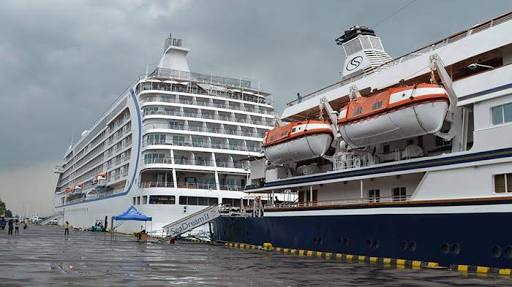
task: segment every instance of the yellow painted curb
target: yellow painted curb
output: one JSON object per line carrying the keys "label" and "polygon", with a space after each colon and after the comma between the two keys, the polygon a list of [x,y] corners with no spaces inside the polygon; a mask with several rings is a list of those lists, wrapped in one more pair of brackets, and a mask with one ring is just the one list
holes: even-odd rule
{"label": "yellow painted curb", "polygon": [[457,267],[457,271],[462,272],[468,272],[468,265],[458,265]]}
{"label": "yellow painted curb", "polygon": [[404,259],[397,259],[396,262],[397,266],[405,266],[406,264],[406,260]]}
{"label": "yellow painted curb", "polygon": [[346,255],[346,260],[348,261],[352,261],[353,257],[353,255]]}
{"label": "yellow painted curb", "polygon": [[335,256],[337,260],[341,260],[343,256],[343,254],[337,253]]}
{"label": "yellow painted curb", "polygon": [[299,254],[297,255],[302,256],[304,256],[304,252],[305,254],[304,250],[299,250]]}
{"label": "yellow painted curb", "polygon": [[478,273],[487,273],[491,270],[490,269],[489,267],[481,266],[477,266],[476,271]]}
{"label": "yellow painted curb", "polygon": [[421,267],[422,262],[421,261],[417,261],[416,260],[412,261],[412,267],[415,268],[413,267],[417,268]]}
{"label": "yellow painted curb", "polygon": [[384,258],[383,261],[384,264],[386,264],[390,265],[391,263],[391,258]]}
{"label": "yellow painted curb", "polygon": [[512,273],[512,269],[499,269],[498,273],[499,275],[510,276]]}
{"label": "yellow painted curb", "polygon": [[306,256],[313,256],[313,251],[307,251]]}
{"label": "yellow painted curb", "polygon": [[378,257],[369,257],[370,264],[371,263],[373,263],[374,264],[378,262]]}

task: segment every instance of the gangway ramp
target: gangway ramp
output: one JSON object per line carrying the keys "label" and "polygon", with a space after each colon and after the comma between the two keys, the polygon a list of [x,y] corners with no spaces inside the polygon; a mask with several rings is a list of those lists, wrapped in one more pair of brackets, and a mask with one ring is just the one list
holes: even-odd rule
{"label": "gangway ramp", "polygon": [[55,214],[54,214],[44,220],[40,222],[40,225],[46,225],[55,219],[58,219],[62,217],[64,215],[60,212]]}
{"label": "gangway ramp", "polygon": [[167,237],[176,237],[193,229],[200,226],[205,224],[215,219],[220,216],[219,206],[215,205],[216,206],[210,206],[181,219],[166,225],[162,228],[165,232]]}

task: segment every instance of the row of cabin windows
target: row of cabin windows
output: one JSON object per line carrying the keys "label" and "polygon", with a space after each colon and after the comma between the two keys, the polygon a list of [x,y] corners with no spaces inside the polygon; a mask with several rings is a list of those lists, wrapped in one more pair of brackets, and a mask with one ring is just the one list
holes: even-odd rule
{"label": "row of cabin windows", "polygon": [[[191,205],[206,206],[217,205],[219,201],[218,198],[212,197],[181,196],[179,198],[179,205]],[[149,204],[164,204],[171,205],[176,204],[176,197],[173,195],[150,195],[149,198]],[[222,204],[225,205],[239,207],[241,202],[240,199],[230,198],[222,198]],[[148,204],[148,196],[138,196],[133,198],[133,205]],[[250,204],[246,199],[245,205]]]}
{"label": "row of cabin windows", "polygon": [[[313,189],[311,193],[309,190],[299,190],[299,202],[317,202],[317,195],[318,191]],[[407,194],[406,187],[396,187],[392,189],[392,201],[407,201]],[[371,189],[367,191],[368,197],[369,202],[381,202],[380,189]]]}
{"label": "row of cabin windows", "polygon": [[494,184],[495,192],[498,193],[503,193],[512,192],[512,173],[508,173],[506,174],[500,174],[494,175]]}
{"label": "row of cabin windows", "polygon": [[512,103],[506,103],[508,104],[499,105],[491,108],[491,113],[492,123],[493,125],[497,125],[505,123],[512,122]]}
{"label": "row of cabin windows", "polygon": [[[392,189],[392,201],[406,201],[407,197],[406,187],[396,187]],[[381,198],[379,189],[371,189],[369,190],[368,191],[368,201],[371,202],[380,202]]]}

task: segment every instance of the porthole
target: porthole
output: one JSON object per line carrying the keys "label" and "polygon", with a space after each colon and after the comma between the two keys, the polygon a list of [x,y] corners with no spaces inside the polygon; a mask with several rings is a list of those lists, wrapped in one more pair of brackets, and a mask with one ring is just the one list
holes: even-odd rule
{"label": "porthole", "polygon": [[410,243],[409,241],[408,248],[410,251],[415,251],[416,249],[416,243],[415,241],[411,241]]}
{"label": "porthole", "polygon": [[350,238],[343,238],[342,243],[344,246],[348,246],[350,242],[349,239]]}
{"label": "porthole", "polygon": [[408,245],[407,241],[403,241],[400,243],[400,247],[402,251],[408,250],[407,249]]}
{"label": "porthole", "polygon": [[450,249],[449,244],[445,243],[444,242],[441,246],[441,250],[444,254],[448,254],[448,253]]}
{"label": "porthole", "polygon": [[451,248],[451,253],[457,255],[460,253],[461,249],[460,244],[458,243],[456,243],[452,245]]}
{"label": "porthole", "polygon": [[512,246],[508,246],[505,250],[505,255],[508,259],[512,259]]}
{"label": "porthole", "polygon": [[500,246],[496,245],[492,247],[491,252],[491,253],[494,258],[499,258],[502,254],[502,248]]}

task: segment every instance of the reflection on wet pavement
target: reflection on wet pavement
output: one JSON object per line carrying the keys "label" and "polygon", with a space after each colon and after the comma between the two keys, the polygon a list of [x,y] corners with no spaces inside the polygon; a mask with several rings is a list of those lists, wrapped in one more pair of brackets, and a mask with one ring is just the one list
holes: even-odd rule
{"label": "reflection on wet pavement", "polygon": [[313,258],[292,256],[253,250],[239,250],[210,245],[179,243],[175,245],[156,243],[142,243],[134,242],[131,237],[120,236],[117,241],[111,241],[110,234],[86,232],[72,232],[69,240],[65,240],[62,228],[31,226],[26,230],[21,230],[21,236],[8,236],[6,231],[0,231],[0,286],[160,286],[171,285],[194,286],[323,286],[335,285],[340,286],[512,286],[512,279],[494,276],[482,277],[475,275],[465,275],[449,271],[429,270],[391,269],[354,263],[343,263]]}

